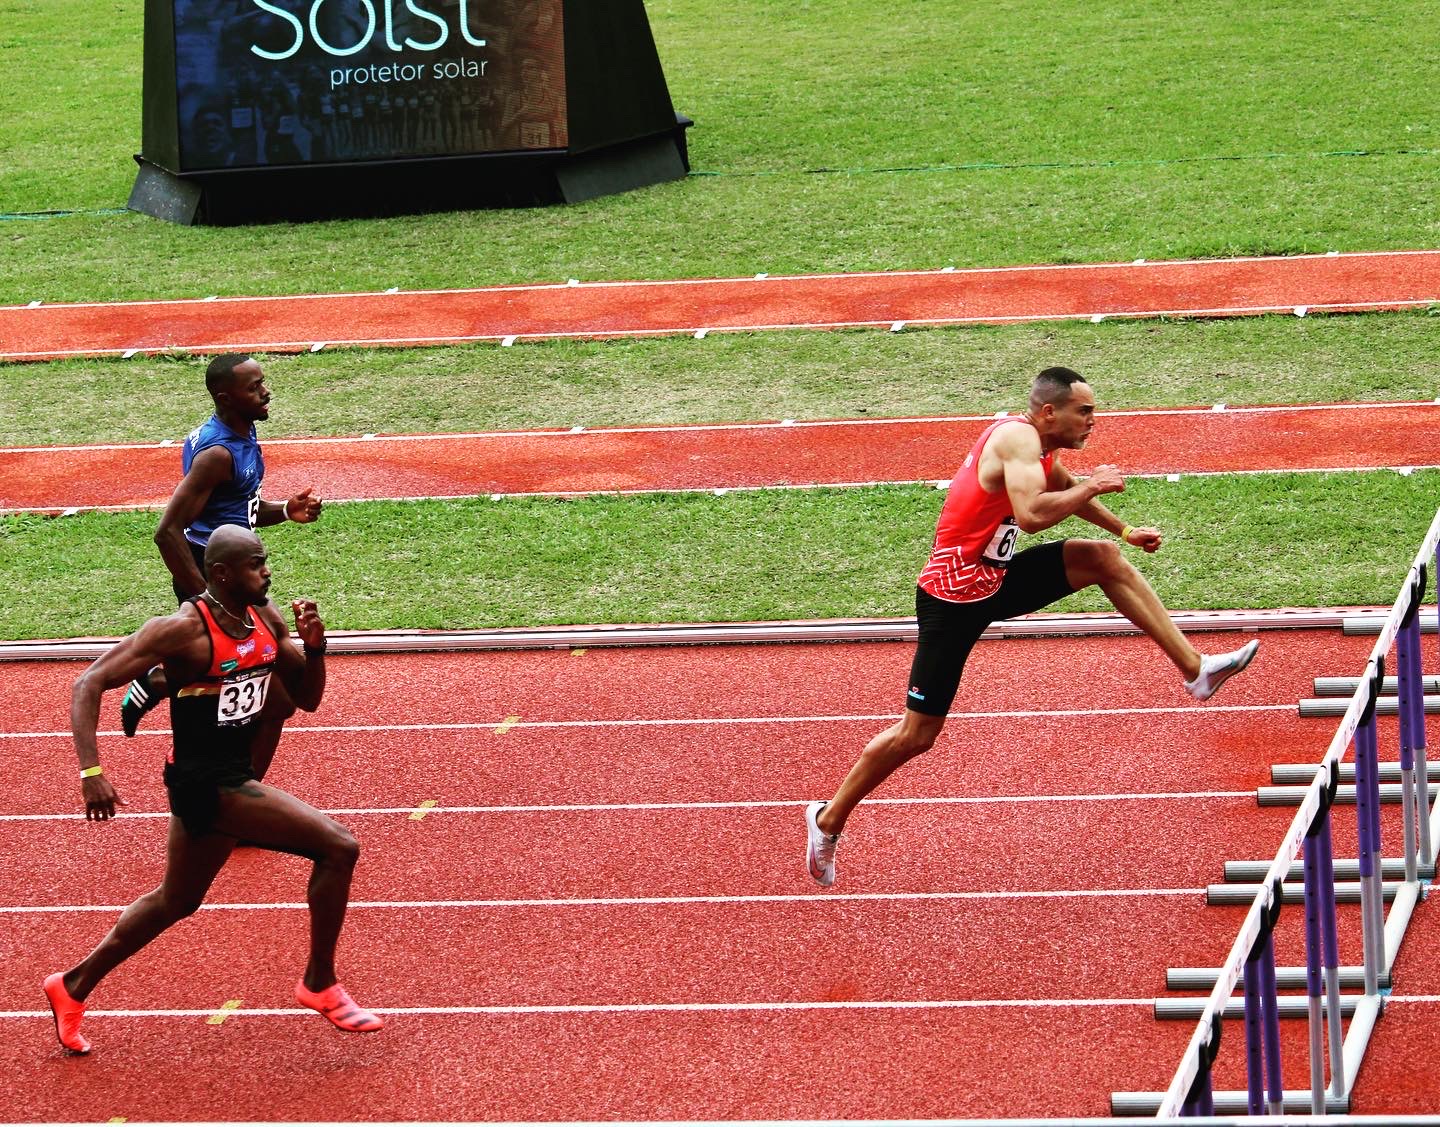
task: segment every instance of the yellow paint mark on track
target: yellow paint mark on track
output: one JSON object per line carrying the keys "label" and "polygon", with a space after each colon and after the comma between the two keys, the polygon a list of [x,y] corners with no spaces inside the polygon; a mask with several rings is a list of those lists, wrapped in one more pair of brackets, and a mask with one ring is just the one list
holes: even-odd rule
{"label": "yellow paint mark on track", "polygon": [[218,1011],[207,1018],[207,1024],[214,1025],[223,1024],[227,1017],[243,1005],[243,999],[232,999],[224,1002]]}

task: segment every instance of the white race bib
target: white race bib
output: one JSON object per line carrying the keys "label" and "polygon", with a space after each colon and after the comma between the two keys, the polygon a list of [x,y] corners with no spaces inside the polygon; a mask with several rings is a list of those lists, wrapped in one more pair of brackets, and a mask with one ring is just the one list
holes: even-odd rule
{"label": "white race bib", "polygon": [[1008,518],[1000,524],[988,545],[982,551],[983,562],[997,566],[1006,566],[1013,555],[1020,531],[1013,518]]}
{"label": "white race bib", "polygon": [[243,675],[236,679],[222,683],[219,696],[217,722],[221,726],[233,726],[247,723],[258,715],[264,705],[271,671],[267,668]]}

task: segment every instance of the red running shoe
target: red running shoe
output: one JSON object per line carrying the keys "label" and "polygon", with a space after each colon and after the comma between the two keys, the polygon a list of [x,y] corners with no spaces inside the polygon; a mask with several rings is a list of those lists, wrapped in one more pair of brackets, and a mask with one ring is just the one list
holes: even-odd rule
{"label": "red running shoe", "polygon": [[302,979],[296,986],[295,997],[300,1004],[317,1011],[328,1019],[338,1028],[347,1032],[378,1032],[384,1024],[381,1018],[359,1007],[338,982],[326,989],[318,992],[307,990]]}
{"label": "red running shoe", "polygon": [[82,1055],[91,1052],[91,1044],[79,1032],[80,1023],[86,1006],[71,997],[64,985],[62,972],[56,972],[44,978],[43,987],[52,1011],[58,1040],[65,1049],[74,1054]]}

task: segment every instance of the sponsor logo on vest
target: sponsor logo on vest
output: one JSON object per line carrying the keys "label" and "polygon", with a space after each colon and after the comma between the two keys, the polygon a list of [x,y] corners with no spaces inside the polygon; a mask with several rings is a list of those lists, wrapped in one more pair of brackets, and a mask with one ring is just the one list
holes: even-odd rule
{"label": "sponsor logo on vest", "polygon": [[239,664],[239,660],[225,660],[220,665],[220,672],[225,675],[235,670]]}

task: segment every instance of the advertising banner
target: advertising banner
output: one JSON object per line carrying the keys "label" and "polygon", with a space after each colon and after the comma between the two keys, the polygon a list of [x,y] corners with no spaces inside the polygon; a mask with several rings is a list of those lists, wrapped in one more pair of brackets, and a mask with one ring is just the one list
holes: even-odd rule
{"label": "advertising banner", "polygon": [[180,171],[561,149],[568,144],[562,0],[173,0]]}

